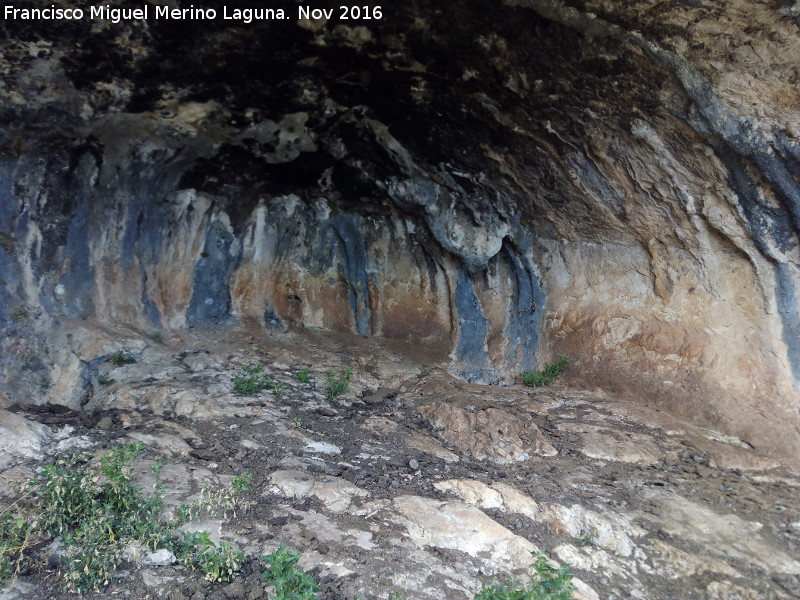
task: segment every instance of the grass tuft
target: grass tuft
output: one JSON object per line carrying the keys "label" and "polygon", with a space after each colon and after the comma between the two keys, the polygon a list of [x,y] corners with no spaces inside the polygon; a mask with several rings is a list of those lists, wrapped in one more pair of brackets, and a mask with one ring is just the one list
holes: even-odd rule
{"label": "grass tuft", "polygon": [[311,378],[310,371],[308,367],[303,367],[298,371],[297,377],[298,381],[302,383],[309,383]]}
{"label": "grass tuft", "polygon": [[337,377],[333,372],[329,372],[326,378],[325,395],[328,400],[333,400],[345,393],[348,389],[353,373],[353,372],[350,368],[342,373]]}
{"label": "grass tuft", "polygon": [[563,372],[569,367],[569,362],[567,358],[561,357],[556,362],[546,365],[544,369],[534,372],[525,371],[519,374],[524,384],[529,387],[537,387],[549,385]]}
{"label": "grass tuft", "polygon": [[281,382],[274,380],[264,372],[264,365],[257,365],[245,366],[241,368],[241,372],[233,376],[234,390],[238,394],[251,396],[259,394],[262,390],[267,389],[271,390],[276,396],[281,396],[285,395],[285,387]]}

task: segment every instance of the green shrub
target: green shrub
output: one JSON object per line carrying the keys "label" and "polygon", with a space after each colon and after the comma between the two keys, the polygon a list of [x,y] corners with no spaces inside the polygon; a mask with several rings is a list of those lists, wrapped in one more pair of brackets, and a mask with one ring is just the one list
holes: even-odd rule
{"label": "green shrub", "polygon": [[298,381],[302,383],[310,383],[310,371],[308,367],[304,367],[300,369],[297,375]]}
{"label": "green shrub", "polygon": [[[163,509],[162,486],[157,483],[153,495],[145,495],[141,488],[133,484],[131,462],[137,458],[144,448],[141,443],[113,448],[95,464],[80,456],[62,460],[47,466],[28,484],[24,495],[11,507],[0,514],[0,584],[15,576],[23,560],[29,538],[46,539],[60,536],[63,550],[62,571],[68,590],[76,592],[100,589],[109,583],[112,573],[123,560],[123,549],[130,544],[137,544],[152,550],[165,548],[183,557],[183,561],[201,570],[210,581],[229,580],[244,562],[244,555],[225,542],[216,545],[201,534],[177,534],[178,521],[165,522],[160,518]],[[206,496],[222,503],[226,509],[232,502],[235,506],[234,496],[248,489],[250,475],[235,477],[229,488],[220,493],[208,489]],[[151,470],[157,478],[164,464],[156,460]]]}
{"label": "green shrub", "polygon": [[264,373],[264,365],[253,365],[242,367],[241,372],[233,376],[234,391],[242,395],[256,395],[265,389],[269,389],[277,396],[281,396],[285,394],[285,389],[282,383],[274,380]]}
{"label": "green shrub", "polygon": [[561,357],[556,362],[546,365],[544,369],[534,372],[525,371],[519,374],[522,379],[524,384],[529,387],[537,387],[549,385],[564,371],[569,367],[569,362],[567,358]]}
{"label": "green shrub", "polygon": [[80,538],[89,526],[98,525],[98,529],[106,531],[110,540],[124,538],[139,539],[162,531],[157,519],[162,507],[161,495],[145,496],[141,488],[132,483],[130,463],[135,460],[144,448],[143,444],[137,443],[113,448],[99,461],[99,465],[89,465],[85,457],[73,457],[45,467],[29,485],[31,495],[37,507],[37,528],[50,537],[72,532]]}
{"label": "green shrub", "polygon": [[62,535],[62,544],[64,551],[62,562],[63,575],[68,590],[75,592],[94,590],[98,591],[110,583],[112,573],[122,561],[122,544],[111,538],[113,527],[109,519],[95,519],[85,527],[75,533],[67,532]]}
{"label": "green shrub", "polygon": [[211,582],[224,581],[228,582],[232,579],[236,572],[240,571],[245,561],[245,556],[243,552],[234,549],[230,543],[222,541],[218,545],[211,540],[209,532],[184,532],[183,537],[178,541],[176,557],[185,566],[195,568],[204,573],[205,579]]}
{"label": "green shrub", "polygon": [[342,373],[337,378],[333,372],[329,372],[326,378],[326,382],[325,393],[328,400],[333,400],[345,393],[348,389],[353,374],[352,370],[348,369]]}
{"label": "green shrub", "polygon": [[32,528],[46,537],[61,536],[64,550],[63,573],[69,590],[78,591],[101,588],[109,582],[111,573],[121,561],[122,550],[127,543],[138,542],[152,550],[170,544],[171,528],[159,520],[163,504],[159,489],[153,496],[145,496],[142,489],[132,483],[130,464],[145,447],[139,443],[114,448],[95,465],[90,465],[84,457],[74,457],[45,467],[29,485],[29,493],[34,504]]}
{"label": "green shrub", "polygon": [[19,571],[31,532],[30,525],[24,516],[9,507],[0,514],[0,583],[7,581]]}
{"label": "green shrub", "polygon": [[127,353],[122,350],[118,350],[108,358],[108,362],[110,362],[116,367],[121,367],[125,365],[132,364],[136,363],[136,359]]}
{"label": "green shrub", "polygon": [[301,555],[286,549],[282,542],[278,549],[272,553],[261,558],[267,565],[267,570],[262,573],[262,578],[274,587],[276,595],[272,600],[317,600],[319,587],[312,576],[295,566]]}
{"label": "green shrub", "polygon": [[513,578],[503,581],[495,579],[488,585],[484,584],[481,591],[475,596],[473,600],[572,600],[572,591],[576,589],[572,582],[573,576],[569,565],[563,565],[557,569],[551,567],[544,553],[534,553],[535,562],[532,567],[535,572],[527,584],[521,583]]}

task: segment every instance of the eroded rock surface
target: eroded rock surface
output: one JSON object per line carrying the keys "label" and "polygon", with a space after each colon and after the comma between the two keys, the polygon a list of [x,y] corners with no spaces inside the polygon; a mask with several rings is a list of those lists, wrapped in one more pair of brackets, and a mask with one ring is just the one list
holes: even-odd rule
{"label": "eroded rock surface", "polygon": [[[800,122],[797,115],[800,54],[797,6],[790,0],[677,2],[589,0],[459,0],[443,4],[417,0],[385,7],[383,20],[297,22],[293,2],[284,22],[161,21],[130,23],[8,21],[0,70],[0,364],[3,392],[76,409],[88,402],[97,366],[84,358],[94,342],[66,329],[73,320],[92,319],[165,335],[194,327],[312,328],[406,342],[427,349],[432,363],[467,381],[510,383],[517,373],[568,355],[575,384],[623,395],[786,458],[800,455],[800,242]],[[603,432],[584,431],[588,451]]]}
{"label": "eroded rock surface", "polygon": [[[64,453],[58,445],[71,439],[74,449],[100,455],[108,447],[138,440],[148,448],[136,465],[137,480],[148,491],[156,482],[150,467],[157,460],[165,462],[159,479],[165,486],[165,514],[172,514],[182,502],[198,499],[202,485],[221,486],[246,471],[254,475],[246,505],[233,515],[202,516],[184,526],[233,543],[249,557],[244,570],[231,584],[204,585],[199,574],[174,565],[170,555],[139,553],[116,575],[110,590],[178,599],[227,597],[264,598],[258,558],[283,543],[304,553],[300,565],[322,581],[322,598],[384,600],[390,593],[419,600],[470,599],[492,575],[526,574],[531,552],[546,547],[552,560],[574,566],[578,599],[616,598],[702,600],[797,597],[800,568],[800,474],[731,438],[604,394],[583,392],[559,385],[533,390],[519,386],[500,388],[460,382],[442,371],[421,369],[415,358],[365,339],[301,338],[286,333],[256,340],[239,333],[223,342],[201,334],[156,342],[138,337],[146,362],[116,367],[117,382],[96,387],[91,406],[82,411],[11,407],[3,419],[19,426],[2,440],[9,447],[28,447],[33,431],[37,454],[16,452],[0,473],[0,489],[5,505],[17,499],[16,486],[41,465]],[[444,405],[468,414],[493,409],[537,425],[537,437],[555,450],[502,461],[452,437],[452,431],[433,425],[425,409]],[[264,364],[267,375],[283,385],[284,394],[237,395],[231,378],[248,364]],[[62,598],[62,584],[53,572],[34,569],[17,580],[29,597]],[[349,392],[333,401],[324,397],[325,373],[355,369]],[[513,428],[495,435],[493,445],[513,447],[522,438]],[[464,439],[482,434],[480,420],[457,420]],[[309,368],[312,380],[302,384],[297,377],[303,367]],[[101,338],[115,331],[93,330]],[[119,338],[137,334],[119,330]]]}

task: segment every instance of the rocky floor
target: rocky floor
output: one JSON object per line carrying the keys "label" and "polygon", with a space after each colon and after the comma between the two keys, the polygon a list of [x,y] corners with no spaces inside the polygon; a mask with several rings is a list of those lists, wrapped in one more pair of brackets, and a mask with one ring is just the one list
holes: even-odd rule
{"label": "rocky floor", "polygon": [[[390,349],[370,340],[276,334],[268,339],[242,336],[169,338],[159,342],[127,332],[82,326],[72,338],[75,355],[97,366],[92,376],[114,384],[97,385],[81,412],[21,402],[0,411],[0,489],[4,505],[16,499],[17,483],[30,477],[38,466],[72,451],[95,452],[137,439],[149,448],[137,465],[143,487],[152,484],[149,465],[163,457],[167,510],[198,493],[202,481],[225,483],[238,474],[253,473],[248,509],[231,519],[203,519],[191,525],[233,543],[251,559],[231,584],[209,584],[197,573],[175,566],[122,568],[103,597],[180,600],[266,598],[258,558],[283,542],[304,554],[299,564],[322,583],[321,599],[470,599],[493,574],[527,573],[532,551],[544,548],[554,560],[571,564],[578,580],[577,597],[586,599],[725,600],[800,598],[800,466],[779,464],[741,442],[615,398],[556,385],[538,389],[472,385],[454,379],[412,349]],[[24,572],[0,598],[67,598],[56,572],[43,566]],[[286,394],[236,395],[231,380],[243,365],[259,364],[285,387]],[[326,372],[355,372],[348,393],[329,401],[323,391]],[[121,349],[138,361],[118,368],[101,359]],[[312,381],[301,384],[296,375],[307,366]]]}

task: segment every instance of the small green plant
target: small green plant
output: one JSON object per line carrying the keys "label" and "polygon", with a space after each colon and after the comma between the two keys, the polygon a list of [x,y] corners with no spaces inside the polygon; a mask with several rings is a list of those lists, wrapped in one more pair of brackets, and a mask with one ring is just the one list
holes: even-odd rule
{"label": "small green plant", "polygon": [[269,386],[268,386],[271,390],[276,396],[281,397],[285,396],[286,394],[285,386],[280,382],[275,380],[271,380]]}
{"label": "small green plant", "polygon": [[151,332],[150,337],[154,342],[161,343],[163,338],[163,337],[161,332],[156,330]]}
{"label": "small green plant", "polygon": [[345,393],[348,389],[353,373],[352,369],[348,369],[336,377],[333,372],[329,372],[326,378],[325,395],[328,400],[333,400]]}
{"label": "small green plant", "polygon": [[40,391],[44,393],[48,391],[52,385],[50,380],[47,376],[43,375],[39,378],[39,387]]}
{"label": "small green plant", "polygon": [[185,566],[195,568],[204,573],[205,579],[211,582],[224,581],[228,582],[241,568],[245,561],[245,556],[243,552],[234,549],[230,543],[222,541],[217,545],[210,537],[209,532],[184,532],[183,537],[178,543],[176,557]]}
{"label": "small green plant", "polygon": [[154,478],[158,479],[165,465],[164,459],[158,458],[151,466],[151,472]]}
{"label": "small green plant", "polygon": [[585,547],[594,544],[595,540],[595,536],[593,532],[589,531],[590,532],[582,532],[580,536],[575,539],[575,543],[580,547]]}
{"label": "small green plant", "polygon": [[493,579],[489,585],[484,584],[481,591],[475,596],[473,600],[572,600],[572,591],[576,588],[572,582],[573,576],[569,565],[564,565],[557,569],[550,565],[546,556],[542,553],[533,552],[534,562],[532,566],[534,573],[527,584],[521,583],[513,578],[506,580]]}
{"label": "small green plant", "polygon": [[235,476],[231,482],[230,487],[231,491],[234,495],[238,495],[248,491],[253,477],[251,473],[244,473],[244,474]]}
{"label": "small green plant", "polygon": [[263,373],[263,365],[242,366],[241,372],[233,376],[234,391],[242,395],[255,395],[261,392],[267,385],[264,380],[265,376]]}
{"label": "small green plant", "polygon": [[281,396],[285,395],[285,388],[283,384],[270,378],[264,371],[264,365],[258,365],[244,366],[239,374],[234,375],[233,379],[234,387],[234,391],[242,395],[256,395],[265,389],[269,389],[277,396]]}
{"label": "small green plant", "polygon": [[278,549],[272,553],[261,557],[267,566],[267,570],[262,573],[262,578],[274,587],[276,596],[271,600],[317,600],[319,596],[315,595],[319,588],[312,575],[305,572],[296,566],[300,558],[300,553],[287,550],[282,542]]}
{"label": "small green plant", "polygon": [[567,358],[561,357],[556,362],[546,365],[544,369],[534,372],[521,372],[520,376],[526,386],[531,387],[537,387],[549,385],[564,371],[569,367],[569,362]]}
{"label": "small green plant", "polygon": [[208,481],[204,481],[201,487],[200,496],[196,501],[180,505],[177,510],[180,519],[184,522],[191,521],[203,513],[215,517],[221,513],[224,518],[228,518],[229,515],[235,517],[239,508],[246,507],[239,497],[249,489],[249,485],[252,479],[252,474],[247,473],[235,476],[226,488],[214,489]]}
{"label": "small green plant", "polygon": [[102,386],[106,386],[114,384],[116,381],[115,379],[107,377],[106,375],[100,375],[98,378],[98,384]]}
{"label": "small green plant", "polygon": [[22,307],[14,311],[10,316],[12,322],[18,324],[29,319],[30,318],[30,314],[26,308]]}
{"label": "small green plant", "polygon": [[311,377],[309,368],[304,367],[299,370],[297,377],[298,381],[302,383],[309,383]]}
{"label": "small green plant", "polygon": [[31,532],[30,525],[24,516],[9,507],[0,514],[0,583],[8,580],[15,576],[20,570],[25,550],[28,546]]}
{"label": "small green plant", "polygon": [[118,350],[108,358],[108,362],[109,362],[116,367],[121,367],[125,365],[132,364],[136,363],[136,359],[127,353],[122,350]]}
{"label": "small green plant", "polygon": [[81,592],[93,589],[97,591],[109,584],[113,572],[122,561],[122,545],[109,538],[113,533],[113,526],[111,520],[94,520],[90,526],[75,533],[66,531],[62,536],[62,543],[64,551],[62,562],[63,574],[68,591]]}
{"label": "small green plant", "polygon": [[245,556],[243,552],[233,549],[232,544],[224,541],[220,541],[218,546],[212,546],[206,547],[197,553],[195,561],[196,567],[204,573],[206,579],[212,582],[221,581],[230,581],[236,572],[240,571],[245,561]]}
{"label": "small green plant", "polygon": [[295,418],[292,422],[293,427],[298,428],[302,428],[303,424],[303,420],[299,418]]}

